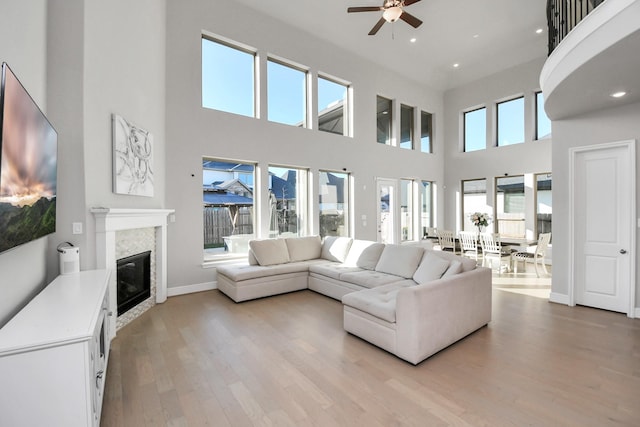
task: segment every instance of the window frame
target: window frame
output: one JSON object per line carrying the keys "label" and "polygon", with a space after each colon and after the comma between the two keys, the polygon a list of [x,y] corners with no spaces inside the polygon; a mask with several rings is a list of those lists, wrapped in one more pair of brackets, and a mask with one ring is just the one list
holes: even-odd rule
{"label": "window frame", "polygon": [[343,106],[343,133],[341,134],[321,129],[319,121],[320,117],[320,105],[317,105],[318,125],[318,130],[320,131],[348,137],[353,137],[353,93],[352,84],[336,77],[323,73],[318,73],[316,78],[318,90],[317,98],[320,103],[320,79],[337,85],[343,86],[345,89],[345,94]]}
{"label": "window frame", "polygon": [[[393,145],[393,135],[394,129],[393,116],[394,118],[393,109],[393,100],[380,95],[376,95],[376,139],[377,143],[382,144],[389,146]],[[378,124],[380,115],[387,116],[388,118],[388,130],[385,135],[387,136],[387,140],[383,142],[379,140],[378,131]],[[384,100],[388,102],[388,110],[387,114],[385,114],[379,110],[380,100]]]}
{"label": "window frame", "polygon": [[[258,105],[259,99],[258,92],[259,84],[258,80],[259,72],[259,65],[257,49],[252,48],[246,45],[232,41],[223,37],[202,33],[201,38],[201,107],[207,109],[229,113],[252,118],[259,118],[259,109]],[[204,41],[217,44],[224,47],[252,56],[252,65],[251,69],[252,75],[251,83],[252,81],[251,94],[252,114],[249,115],[228,109],[221,109],[204,105],[205,90],[204,85],[205,74],[204,69]]]}
{"label": "window frame", "polygon": [[[423,153],[433,153],[433,114],[423,110],[420,110],[420,151]],[[424,142],[425,134],[423,133],[424,129],[424,123],[425,115],[428,116],[428,130],[427,134],[428,142],[427,150],[425,152],[424,146]]]}
{"label": "window frame", "polygon": [[[463,152],[472,152],[477,151],[486,150],[487,146],[487,123],[486,125],[487,117],[487,106],[482,106],[469,110],[463,111],[463,133],[462,131],[463,139]],[[467,150],[467,115],[477,112],[483,110],[484,110],[484,138],[483,136],[484,143],[484,147],[472,150]]]}
{"label": "window frame", "polygon": [[[526,138],[525,131],[526,122],[525,117],[525,99],[524,95],[519,95],[521,96],[517,96],[497,102],[495,110],[496,116],[496,126],[495,130],[496,134],[496,139],[495,143],[497,147],[502,147],[524,143]],[[512,142],[508,144],[502,144],[500,140],[500,107],[507,104],[511,103],[517,101],[521,101],[522,107],[522,112],[521,116],[522,124],[522,140],[517,142]]]}
{"label": "window frame", "polygon": [[[402,149],[411,150],[415,150],[415,117],[414,117],[416,109],[415,107],[405,104],[400,103],[400,132],[398,146]],[[407,130],[408,127],[409,136],[407,141],[403,139],[403,132]],[[409,123],[406,127],[404,122],[408,118]],[[408,143],[409,146],[403,146]]]}
{"label": "window frame", "polygon": [[[344,179],[343,202],[343,234],[335,234],[335,236],[351,237],[352,226],[351,221],[353,213],[351,194],[352,188],[351,184],[352,176],[350,172],[344,170],[340,171],[328,169],[318,169],[317,190],[317,200],[318,230],[318,234],[323,238],[327,236],[333,236],[334,234],[323,234],[323,229],[321,216],[323,211],[322,206],[323,203],[322,198],[323,194],[321,186],[324,184],[321,181],[322,174],[345,175]],[[338,203],[336,199],[336,210],[338,210]]]}
{"label": "window frame", "polygon": [[535,184],[534,189],[534,204],[535,208],[534,212],[535,218],[535,236],[539,236],[540,233],[545,232],[551,232],[552,227],[548,230],[541,231],[539,228],[539,224],[540,220],[538,219],[539,211],[539,203],[538,192],[540,191],[538,187],[538,176],[548,176],[551,183],[551,188],[549,189],[551,198],[551,214],[550,212],[551,218],[550,217],[551,226],[553,223],[552,215],[553,207],[553,175],[552,171],[547,173],[534,173],[534,180]]}
{"label": "window frame", "polygon": [[[545,139],[550,139],[552,136],[551,121],[546,114],[546,111],[544,111],[544,102],[542,102],[542,106],[539,105],[540,100],[539,95],[545,96],[542,91],[535,91],[534,96],[535,128],[534,130],[535,136],[535,140],[537,141]],[[549,122],[549,133],[546,135],[540,136],[540,116],[539,114],[541,108],[544,114],[545,120]]]}
{"label": "window frame", "polygon": [[[309,119],[310,114],[309,113],[310,109],[309,102],[310,98],[309,94],[310,82],[309,70],[308,68],[288,60],[283,59],[276,56],[268,55],[266,61],[266,84],[267,111],[266,118],[268,122],[282,124],[295,127],[299,127],[309,129],[311,126],[311,122]],[[269,118],[272,110],[271,101],[273,95],[270,89],[270,71],[269,73],[270,63],[302,73],[303,77],[304,86],[301,92],[303,98],[302,101],[303,110],[302,115],[302,123],[299,125]]]}
{"label": "window frame", "polygon": [[[526,199],[526,181],[525,174],[513,174],[515,175],[499,176],[494,178],[494,232],[499,234],[502,238],[513,239],[526,239],[527,202]],[[506,192],[502,191],[499,191],[499,180],[513,179],[516,178],[522,178],[522,195],[523,205],[522,214],[523,216],[521,220],[523,227],[523,231],[521,235],[504,234],[500,232],[499,221],[508,221],[504,218],[498,219],[499,214],[507,214],[512,212],[504,212],[504,208],[506,201]],[[501,213],[498,212],[499,201],[498,203],[500,193],[504,193],[504,199],[502,204],[503,208]]]}
{"label": "window frame", "polygon": [[[296,236],[300,237],[309,235],[309,212],[310,208],[309,203],[310,196],[309,187],[309,178],[310,172],[308,168],[296,167],[274,164],[267,164],[267,172],[269,179],[267,186],[266,197],[270,199],[268,204],[270,208],[271,194],[273,194],[276,200],[276,209],[277,207],[278,196],[273,191],[273,179],[271,173],[273,169],[282,169],[292,171],[296,171],[296,176],[295,213],[298,220],[296,226]],[[271,228],[271,221],[269,221],[269,237],[282,237],[283,233],[278,229],[276,234]],[[282,198],[284,204],[284,195]],[[268,214],[271,215],[271,209]]]}

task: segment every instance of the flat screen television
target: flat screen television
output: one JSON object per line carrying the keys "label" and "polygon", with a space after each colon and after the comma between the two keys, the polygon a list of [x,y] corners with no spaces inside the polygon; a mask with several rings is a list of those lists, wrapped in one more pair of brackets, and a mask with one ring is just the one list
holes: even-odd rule
{"label": "flat screen television", "polygon": [[56,228],[57,158],[57,132],[6,63],[2,63],[2,70],[0,93],[0,253],[55,232]]}

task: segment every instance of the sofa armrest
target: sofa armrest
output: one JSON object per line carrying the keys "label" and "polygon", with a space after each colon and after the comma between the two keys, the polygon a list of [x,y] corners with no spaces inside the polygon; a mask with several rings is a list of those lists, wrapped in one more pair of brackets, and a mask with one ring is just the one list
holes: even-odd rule
{"label": "sofa armrest", "polygon": [[396,346],[398,355],[412,363],[416,364],[485,325],[491,320],[492,285],[491,280],[491,269],[479,267],[472,270],[424,284],[403,289],[398,292],[396,303],[396,327],[397,339]]}

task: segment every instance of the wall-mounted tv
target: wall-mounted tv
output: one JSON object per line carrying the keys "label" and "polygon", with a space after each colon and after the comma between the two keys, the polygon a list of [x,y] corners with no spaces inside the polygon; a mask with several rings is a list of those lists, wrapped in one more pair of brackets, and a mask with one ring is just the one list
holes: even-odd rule
{"label": "wall-mounted tv", "polygon": [[57,156],[57,133],[40,109],[6,63],[2,63],[2,70],[0,93],[0,253],[4,251],[55,232],[56,228]]}

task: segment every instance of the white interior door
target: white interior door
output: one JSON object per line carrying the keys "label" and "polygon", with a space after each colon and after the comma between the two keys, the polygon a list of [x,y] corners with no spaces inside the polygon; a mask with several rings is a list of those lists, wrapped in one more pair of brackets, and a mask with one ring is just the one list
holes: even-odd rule
{"label": "white interior door", "polygon": [[593,148],[577,149],[572,154],[573,184],[573,203],[574,303],[633,315],[635,289],[632,281],[635,240],[632,235],[635,231],[633,226],[635,214],[635,151],[632,144],[610,144]]}
{"label": "white interior door", "polygon": [[377,235],[378,242],[385,243],[396,243],[395,220],[397,216],[396,200],[397,188],[397,184],[396,180],[380,178],[376,179],[377,185],[378,202],[377,213],[377,222],[378,226]]}

